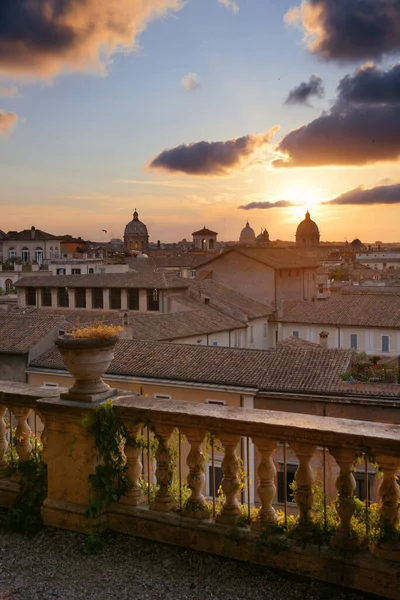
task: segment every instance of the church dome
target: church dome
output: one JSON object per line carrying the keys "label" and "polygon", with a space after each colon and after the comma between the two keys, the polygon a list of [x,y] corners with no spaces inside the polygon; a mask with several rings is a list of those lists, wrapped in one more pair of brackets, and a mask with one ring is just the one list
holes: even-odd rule
{"label": "church dome", "polygon": [[239,242],[241,244],[254,244],[256,239],[255,233],[253,229],[250,226],[248,220],[245,227],[241,230]]}
{"label": "church dome", "polygon": [[148,233],[146,225],[138,219],[138,213],[135,208],[133,215],[133,220],[128,223],[125,228],[125,236],[148,236]]}
{"label": "church dome", "polygon": [[320,233],[317,224],[312,220],[311,220],[309,211],[307,211],[304,219],[298,226],[296,232],[296,239],[297,245],[302,246],[315,246],[319,245]]}

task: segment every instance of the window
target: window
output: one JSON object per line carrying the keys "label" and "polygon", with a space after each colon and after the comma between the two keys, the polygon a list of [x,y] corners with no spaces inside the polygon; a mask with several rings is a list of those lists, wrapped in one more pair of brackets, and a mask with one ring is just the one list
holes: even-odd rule
{"label": "window", "polygon": [[212,344],[214,346],[218,346],[218,341],[213,341]]}
{"label": "window", "polygon": [[387,335],[383,335],[382,338],[382,352],[388,352],[390,351],[389,336]]}
{"label": "window", "polygon": [[226,402],[222,400],[216,400],[208,399],[204,402],[211,405],[225,406],[226,404]]}
{"label": "window", "polygon": [[214,249],[214,241],[215,240],[211,239],[209,241],[209,248],[210,250]]}
{"label": "window", "polygon": [[103,309],[103,289],[101,288],[92,288],[92,308],[95,309]]}
{"label": "window", "polygon": [[150,311],[159,311],[159,293],[157,289],[152,289],[154,290],[147,290],[147,310]]}
{"label": "window", "polygon": [[35,259],[36,261],[40,266],[43,262],[43,250],[41,247],[37,247],[35,251]]}
{"label": "window", "polygon": [[275,344],[279,343],[278,342],[278,330],[275,330]]}
{"label": "window", "polygon": [[53,257],[54,253],[53,247],[51,245],[49,251],[50,259],[54,258]]}
{"label": "window", "polygon": [[268,328],[268,324],[266,323],[264,323],[263,328],[263,336],[265,340],[267,338]]}
{"label": "window", "polygon": [[56,272],[58,276],[59,275],[65,275],[66,273],[66,272],[65,268],[57,268]]}
{"label": "window", "polygon": [[93,268],[89,268],[89,274],[94,274],[94,269]]}
{"label": "window", "polygon": [[56,258],[60,257],[59,256],[59,251],[58,247],[55,247],[54,252],[55,259]]}
{"label": "window", "polygon": [[192,270],[190,271],[191,277],[195,277],[196,275],[196,270]]}
{"label": "window", "polygon": [[73,275],[80,275],[81,273],[81,269],[79,268],[72,268],[71,273]]}
{"label": "window", "polygon": [[68,308],[69,306],[69,297],[67,288],[63,287],[59,288],[58,287],[57,293],[58,307],[64,307]]}
{"label": "window", "polygon": [[13,288],[13,283],[11,279],[6,279],[5,282],[5,291],[8,292]]}
{"label": "window", "polygon": [[298,465],[294,464],[286,464],[286,484],[284,478],[284,464],[279,462],[279,470],[277,474],[278,484],[278,502],[282,504],[285,500],[285,485],[286,487],[286,498],[288,502],[294,502],[293,496],[293,492],[290,486],[295,479],[295,475]]}
{"label": "window", "polygon": [[210,303],[210,299],[206,297],[205,299],[204,297],[204,303],[205,305],[209,305]]}
{"label": "window", "polygon": [[139,310],[139,290],[137,289],[128,289],[128,310]]}
{"label": "window", "polygon": [[121,289],[117,288],[111,288],[110,291],[110,308],[114,310],[120,310],[121,308]]}
{"label": "window", "polygon": [[357,350],[358,345],[357,342],[357,334],[350,334],[350,348],[353,349]]}
{"label": "window", "polygon": [[26,305],[29,306],[36,306],[37,301],[36,298],[36,288],[32,287],[28,287],[27,289],[26,287]]}
{"label": "window", "polygon": [[10,248],[8,252],[8,257],[10,260],[14,260],[16,257],[16,252],[14,248]]}
{"label": "window", "polygon": [[235,334],[235,347],[241,348],[241,331],[236,331]]}
{"label": "window", "polygon": [[223,472],[221,466],[214,465],[214,474],[213,472],[212,465],[208,465],[208,480],[209,484],[208,486],[209,496],[213,496],[217,494],[219,488],[222,482],[223,476]]}
{"label": "window", "polygon": [[21,252],[21,258],[23,263],[29,262],[30,258],[30,252],[28,248],[24,247]]}
{"label": "window", "polygon": [[297,338],[301,337],[299,335],[299,331],[293,331],[292,334],[292,336]]}
{"label": "window", "polygon": [[44,287],[46,288],[42,288],[41,302],[42,306],[46,307],[50,307],[52,306],[52,302],[51,289],[48,287]]}
{"label": "window", "polygon": [[[356,496],[362,501],[366,500],[367,496],[366,479],[364,471],[358,471],[354,473],[355,483],[356,481],[356,487],[354,491],[354,496]],[[371,500],[371,490],[373,486],[374,474],[370,473],[372,474],[368,474],[368,499]]]}
{"label": "window", "polygon": [[76,308],[86,308],[86,288],[75,288],[75,304]]}
{"label": "window", "polygon": [[250,326],[250,344],[254,344],[254,326]]}

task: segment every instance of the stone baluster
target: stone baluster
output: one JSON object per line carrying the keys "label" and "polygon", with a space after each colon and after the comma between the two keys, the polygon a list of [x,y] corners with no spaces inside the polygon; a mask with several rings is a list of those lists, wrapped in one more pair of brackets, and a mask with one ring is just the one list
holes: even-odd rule
{"label": "stone baluster", "polygon": [[294,442],[291,446],[299,461],[299,465],[295,473],[296,489],[294,497],[299,510],[299,519],[298,521],[300,529],[307,529],[311,522],[310,512],[312,508],[314,498],[312,488],[315,480],[313,471],[310,464],[311,459],[315,451],[316,446],[304,443]]}
{"label": "stone baluster", "polygon": [[185,516],[196,518],[208,518],[209,512],[205,498],[202,492],[205,481],[205,477],[204,456],[200,449],[200,447],[203,442],[205,435],[202,431],[190,429],[183,431],[190,445],[190,450],[186,461],[189,468],[189,473],[187,477],[188,486],[191,491],[191,495],[187,501],[184,511]]}
{"label": "stone baluster", "polygon": [[229,434],[220,434],[219,439],[225,451],[224,457],[221,465],[223,473],[223,477],[221,485],[225,498],[225,502],[219,515],[217,516],[216,521],[220,523],[230,525],[235,523],[240,513],[237,497],[240,487],[240,483],[238,478],[239,464],[236,453],[236,449],[240,441],[240,436]]}
{"label": "stone baluster", "polygon": [[42,445],[42,459],[45,464],[47,464],[47,458],[46,454],[47,448],[47,430],[46,421],[42,413],[37,412],[36,410],[36,414],[40,419],[43,424],[43,429],[40,435],[40,441]]}
{"label": "stone baluster", "polygon": [[400,457],[395,457],[384,455],[377,455],[376,460],[384,474],[378,491],[380,499],[380,520],[382,529],[383,537],[374,548],[373,553],[381,558],[393,561],[400,561],[400,551],[398,543],[391,543],[390,538],[399,521],[399,510],[400,488],[397,479],[397,475],[400,470]]}
{"label": "stone baluster", "polygon": [[128,504],[132,506],[136,506],[140,504],[144,501],[142,490],[140,484],[140,476],[142,472],[142,464],[140,458],[141,458],[142,448],[136,441],[136,439],[141,429],[141,424],[133,424],[128,427],[128,432],[131,437],[131,441],[125,444],[124,451],[126,457],[127,473],[130,483],[130,488],[126,495],[122,496],[120,500],[121,504]]}
{"label": "stone baluster", "polygon": [[257,488],[258,495],[261,501],[261,507],[258,513],[259,517],[257,521],[252,521],[251,529],[259,529],[266,525],[277,521],[277,516],[275,510],[272,505],[276,492],[275,480],[276,474],[276,468],[272,458],[273,453],[276,447],[276,441],[262,438],[253,438],[253,442],[261,455],[260,462],[257,469],[258,480],[259,480]]}
{"label": "stone baluster", "polygon": [[342,447],[340,448],[334,447],[329,449],[331,454],[335,459],[340,469],[339,473],[336,480],[336,487],[338,494],[335,504],[336,510],[340,518],[340,522],[337,528],[333,542],[336,545],[343,548],[348,548],[357,544],[351,525],[351,520],[356,508],[354,497],[354,491],[356,487],[355,479],[352,470],[356,456],[356,454],[353,450]]}
{"label": "stone baluster", "polygon": [[29,460],[32,451],[31,438],[32,432],[28,422],[28,417],[31,411],[31,408],[20,407],[11,409],[17,421],[17,425],[15,434],[16,442],[16,451],[20,461],[24,461]]}
{"label": "stone baluster", "polygon": [[4,415],[7,409],[6,406],[0,405],[0,478],[6,477],[9,472],[9,466],[5,458],[6,453],[8,448],[8,443],[6,437],[7,427],[4,419]]}
{"label": "stone baluster", "polygon": [[169,440],[174,428],[167,426],[156,426],[155,436],[158,441],[158,447],[155,456],[157,465],[155,473],[158,485],[158,489],[155,495],[155,499],[150,508],[162,512],[171,511],[175,506],[175,501],[170,491],[170,486],[172,482],[172,475],[171,454],[169,446]]}

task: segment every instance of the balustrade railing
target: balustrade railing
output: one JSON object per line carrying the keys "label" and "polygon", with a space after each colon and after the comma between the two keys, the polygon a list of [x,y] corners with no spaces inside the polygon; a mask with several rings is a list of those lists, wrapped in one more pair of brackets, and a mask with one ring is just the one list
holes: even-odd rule
{"label": "balustrade railing", "polygon": [[[378,556],[392,562],[400,560],[400,540],[399,517],[400,426],[326,417],[145,398],[141,396],[120,395],[112,399],[115,415],[130,434],[123,448],[130,487],[119,503],[107,506],[108,522],[112,528],[120,515],[137,523],[151,519],[176,526],[182,518],[186,528],[214,528],[217,535],[240,526],[253,538],[285,535],[295,543],[299,538],[347,551],[370,549]],[[31,398],[26,396],[15,398],[3,392],[0,396],[0,505],[10,472],[7,458],[12,443],[19,461],[28,460],[39,432],[34,429],[39,420],[46,425],[40,436],[48,469],[49,491],[44,506],[45,523],[67,528],[84,530],[83,521],[74,521],[79,514],[83,520],[88,496],[88,476],[95,467],[97,458],[93,438],[82,426],[84,418],[94,407],[52,398],[40,399],[39,390],[34,390]],[[294,471],[293,482],[289,487],[289,473]],[[12,420],[16,429],[12,436]]]}

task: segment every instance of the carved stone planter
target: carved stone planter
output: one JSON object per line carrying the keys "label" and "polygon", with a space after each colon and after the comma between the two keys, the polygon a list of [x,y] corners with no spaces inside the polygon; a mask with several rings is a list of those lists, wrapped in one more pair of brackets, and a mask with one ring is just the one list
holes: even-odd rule
{"label": "carved stone planter", "polygon": [[118,338],[116,336],[105,339],[98,338],[80,339],[75,339],[67,335],[57,338],[55,343],[58,347],[62,356],[65,366],[75,379],[74,385],[66,392],[61,394],[61,398],[85,402],[92,402],[109,398],[117,394],[117,390],[112,388],[103,381],[102,377],[111,363],[114,357],[114,348]]}

